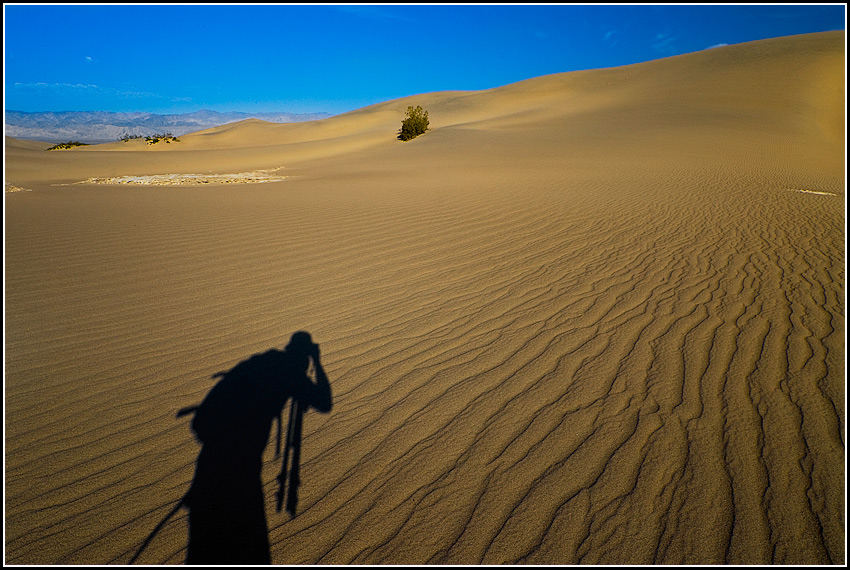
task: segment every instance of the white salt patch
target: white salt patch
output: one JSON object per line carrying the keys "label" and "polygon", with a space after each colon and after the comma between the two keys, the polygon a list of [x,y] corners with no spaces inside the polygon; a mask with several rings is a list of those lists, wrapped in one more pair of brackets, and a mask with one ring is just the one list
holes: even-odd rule
{"label": "white salt patch", "polygon": [[283,170],[283,166],[278,168],[230,174],[168,174],[91,178],[75,184],[149,185],[191,185],[214,184],[233,184],[262,183],[284,180],[288,177],[274,173]]}
{"label": "white salt patch", "polygon": [[5,187],[5,192],[9,193],[16,192],[28,192],[32,190],[17,186],[11,183],[12,182],[5,181],[4,185]]}
{"label": "white salt patch", "polygon": [[833,193],[817,191],[800,189],[788,189],[786,190],[802,193],[831,196],[837,196],[837,195]]}

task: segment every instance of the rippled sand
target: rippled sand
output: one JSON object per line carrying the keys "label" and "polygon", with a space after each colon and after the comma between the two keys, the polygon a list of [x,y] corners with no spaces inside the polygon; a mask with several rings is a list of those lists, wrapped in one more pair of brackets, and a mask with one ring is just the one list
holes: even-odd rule
{"label": "rippled sand", "polygon": [[[627,67],[553,75],[482,92],[435,93],[388,102],[322,121],[284,125],[250,121],[189,135],[165,149],[120,143],[47,153],[36,144],[7,139],[6,181],[31,192],[6,193],[6,562],[16,564],[126,564],[189,487],[199,448],[180,409],[199,403],[215,383],[214,375],[307,329],[319,345],[333,392],[333,410],[305,414],[299,508],[294,519],[273,509],[280,461],[269,444],[263,471],[272,562],[280,564],[652,564],[845,563],[845,321],[844,32],[832,32],[742,44]],[[281,167],[293,179],[246,185],[161,186],[72,184],[86,179],[195,173],[228,174]],[[187,516],[182,508],[151,539],[137,563],[178,564],[186,560]],[[422,104],[432,121],[429,133],[405,144],[394,139],[408,104]]]}

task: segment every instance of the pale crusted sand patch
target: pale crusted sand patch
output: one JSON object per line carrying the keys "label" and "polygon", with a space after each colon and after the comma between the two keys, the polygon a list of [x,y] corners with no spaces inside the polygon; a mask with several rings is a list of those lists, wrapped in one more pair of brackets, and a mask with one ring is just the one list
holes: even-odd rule
{"label": "pale crusted sand patch", "polygon": [[6,180],[5,185],[5,192],[9,193],[18,192],[28,192],[32,190],[26,188],[20,187]]}
{"label": "pale crusted sand patch", "polygon": [[833,196],[837,196],[837,194],[829,192],[817,191],[812,190],[800,189],[789,188],[788,190],[794,192],[809,194],[818,195]]}
{"label": "pale crusted sand patch", "polygon": [[229,174],[168,174],[104,177],[93,177],[74,184],[143,185],[166,186],[183,185],[224,184],[250,184],[282,181],[290,177],[274,174],[284,168],[282,166],[277,168]]}

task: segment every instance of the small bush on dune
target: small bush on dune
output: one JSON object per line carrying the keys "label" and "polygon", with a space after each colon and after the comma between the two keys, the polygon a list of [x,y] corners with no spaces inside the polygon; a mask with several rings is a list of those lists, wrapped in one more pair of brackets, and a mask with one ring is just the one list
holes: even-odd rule
{"label": "small bush on dune", "polygon": [[398,138],[403,141],[407,141],[416,137],[427,131],[429,123],[427,111],[423,110],[421,106],[408,106],[406,113],[406,117],[402,122],[402,126]]}
{"label": "small bush on dune", "polygon": [[68,149],[72,148],[76,146],[88,146],[87,143],[83,143],[76,141],[69,141],[65,143],[61,143],[47,149],[45,149],[49,151],[54,150],[61,150]]}
{"label": "small bush on dune", "polygon": [[165,133],[163,134],[156,134],[149,136],[145,137],[146,143],[149,145],[155,144],[161,141],[165,141],[166,143],[175,142],[180,142],[178,138],[174,137],[171,133]]}

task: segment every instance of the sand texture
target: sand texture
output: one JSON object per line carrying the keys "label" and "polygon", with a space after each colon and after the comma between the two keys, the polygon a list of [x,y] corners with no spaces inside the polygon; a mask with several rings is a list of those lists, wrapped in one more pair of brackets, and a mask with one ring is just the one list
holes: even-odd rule
{"label": "sand texture", "polygon": [[[224,372],[253,355],[284,346],[297,329],[312,333],[332,388],[331,412],[307,411],[303,418],[297,515],[274,510],[278,470],[273,430],[261,464],[270,557],[277,564],[750,564],[843,564],[845,560],[845,33],[829,32],[734,45],[631,66],[551,75],[480,92],[439,92],[390,101],[324,120],[284,125],[250,120],[180,137],[180,143],[148,146],[133,140],[45,153],[46,144],[6,139],[5,248],[5,557],[12,564],[128,564],[148,537],[139,564],[180,564],[186,560],[189,520],[184,507],[156,528],[191,486],[200,447],[180,410],[201,402]],[[92,179],[234,174],[271,171],[285,178],[257,184],[95,184]],[[395,138],[408,105],[422,105],[429,113],[431,130],[408,143]]]}

